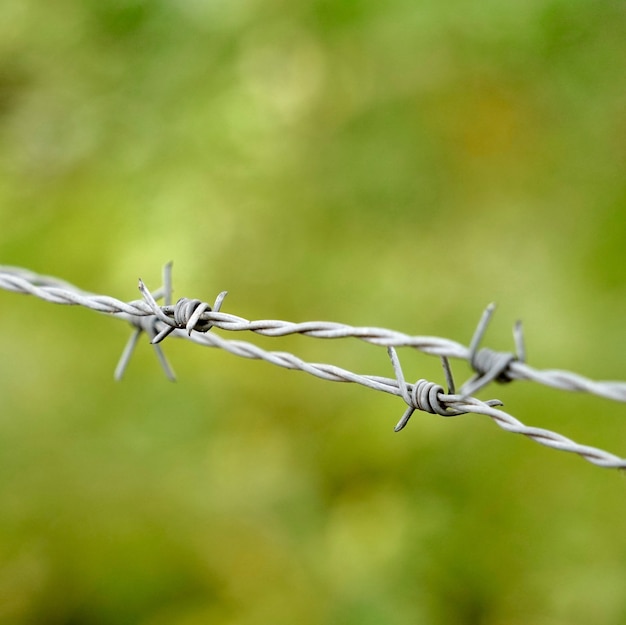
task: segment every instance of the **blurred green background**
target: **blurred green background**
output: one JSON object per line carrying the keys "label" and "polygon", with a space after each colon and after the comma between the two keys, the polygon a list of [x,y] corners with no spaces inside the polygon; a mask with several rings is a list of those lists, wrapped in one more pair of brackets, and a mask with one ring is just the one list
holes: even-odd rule
{"label": "blurred green background", "polygon": [[[94,292],[136,300],[138,276],[156,289],[164,262],[173,259],[175,295],[212,300],[223,288],[230,291],[223,310],[250,318],[322,319],[444,336],[467,344],[484,306],[494,299],[500,306],[485,342],[496,349],[512,349],[511,324],[523,318],[531,365],[567,369],[599,379],[625,379],[626,242],[626,9],[623,1],[533,0],[523,2],[172,0],[55,1],[4,0],[0,12],[0,261],[60,277]],[[335,384],[176,340],[163,343],[180,381],[168,383],[144,340],[120,384],[111,375],[131,328],[95,313],[1,291],[3,354],[0,381],[0,621],[1,625],[342,624],[618,625],[626,622],[625,477],[503,431],[485,417],[447,419],[417,413],[401,435],[393,432],[403,401],[353,385]],[[522,382],[483,391],[520,419],[626,456],[626,406]],[[263,346],[373,374],[392,375],[385,350],[353,341],[237,336]],[[432,357],[400,350],[407,377],[443,380],[440,364]],[[471,373],[463,363],[454,362],[459,383]]]}

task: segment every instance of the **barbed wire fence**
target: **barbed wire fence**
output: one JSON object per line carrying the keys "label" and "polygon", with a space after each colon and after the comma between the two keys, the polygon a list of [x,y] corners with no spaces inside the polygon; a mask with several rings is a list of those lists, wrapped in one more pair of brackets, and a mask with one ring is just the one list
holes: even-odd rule
{"label": "barbed wire fence", "polygon": [[[148,335],[167,378],[174,380],[174,373],[159,345],[168,335],[204,346],[218,348],[240,357],[262,360],[287,369],[299,370],[329,381],[353,383],[401,397],[408,407],[394,430],[403,430],[415,410],[448,417],[472,413],[489,416],[501,429],[526,436],[545,446],[577,454],[596,465],[608,468],[626,469],[626,460],[606,451],[577,443],[557,433],[545,429],[527,426],[500,408],[503,404],[497,399],[485,401],[477,399],[474,394],[492,382],[508,382],[525,380],[562,390],[583,392],[618,402],[626,402],[626,381],[596,381],[569,371],[536,369],[525,363],[525,350],[521,322],[514,326],[515,353],[502,352],[479,347],[495,308],[493,304],[487,307],[468,347],[449,339],[432,336],[416,336],[378,327],[355,327],[341,323],[317,321],[299,323],[277,320],[250,320],[220,311],[227,292],[220,293],[212,306],[202,300],[182,298],[172,306],[172,263],[164,267],[162,287],[152,292],[139,280],[142,299],[124,302],[108,296],[94,294],[58,278],[39,274],[20,267],[0,266],[0,288],[12,292],[31,295],[52,303],[85,307],[127,321],[134,328],[113,375],[118,380],[122,378],[137,343],[143,333]],[[250,332],[269,337],[279,337],[295,334],[324,339],[354,338],[387,349],[394,377],[360,374],[329,364],[307,362],[288,352],[265,350],[250,342],[224,338],[209,330],[213,328],[229,332]],[[397,347],[410,347],[441,359],[447,387],[421,379],[413,383],[407,382],[397,353]],[[449,364],[449,358],[465,360],[475,373],[457,392]],[[165,300],[162,306],[156,302],[160,299]]]}

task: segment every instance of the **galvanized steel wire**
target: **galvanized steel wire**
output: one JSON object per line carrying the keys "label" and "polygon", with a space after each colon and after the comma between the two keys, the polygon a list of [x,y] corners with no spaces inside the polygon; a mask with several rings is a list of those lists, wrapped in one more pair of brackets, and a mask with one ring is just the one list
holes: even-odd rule
{"label": "galvanized steel wire", "polygon": [[[414,336],[378,327],[356,327],[340,323],[315,321],[300,323],[277,320],[250,320],[220,311],[226,292],[220,293],[212,306],[201,300],[180,299],[175,305],[171,304],[171,263],[164,270],[164,286],[151,293],[140,280],[138,285],[144,299],[127,302],[86,291],[58,278],[43,275],[18,267],[0,266],[0,289],[30,295],[52,303],[81,306],[128,321],[135,328],[115,371],[115,378],[121,378],[142,332],[149,336],[167,376],[174,380],[174,375],[158,343],[168,336],[182,338],[201,345],[218,348],[240,357],[262,360],[284,368],[299,370],[329,381],[351,382],[401,397],[408,407],[395,429],[399,431],[406,426],[413,411],[418,410],[447,417],[470,413],[489,415],[501,429],[524,435],[546,446],[580,455],[593,464],[610,468],[626,469],[626,460],[605,451],[577,443],[559,434],[544,429],[527,426],[496,406],[502,405],[498,400],[483,401],[473,397],[474,393],[493,381],[527,380],[562,390],[584,392],[615,401],[626,402],[626,382],[593,380],[575,373],[559,370],[538,370],[526,364],[521,324],[516,324],[514,331],[516,354],[478,348],[494,309],[492,304],[485,311],[469,347],[449,339],[432,336]],[[249,342],[224,338],[212,332],[211,328],[234,332],[250,332],[271,337],[299,334],[315,338],[333,339],[350,337],[387,348],[395,378],[358,374],[334,365],[307,362],[288,352],[265,350]],[[435,383],[421,380],[407,384],[395,347],[410,347],[442,359],[449,391]],[[476,374],[456,393],[447,358],[463,359],[472,366]],[[163,307],[155,300],[165,297]]]}

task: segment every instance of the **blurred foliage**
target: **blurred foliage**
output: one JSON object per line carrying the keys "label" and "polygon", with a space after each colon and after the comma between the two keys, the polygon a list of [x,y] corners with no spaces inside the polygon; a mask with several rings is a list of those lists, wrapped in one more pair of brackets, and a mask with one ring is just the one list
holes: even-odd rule
{"label": "blurred foliage", "polygon": [[[518,316],[525,320],[530,362],[538,367],[561,367],[599,378],[625,378],[626,262],[625,4],[617,1],[539,0],[512,2],[201,0],[3,1],[0,18],[0,261],[64,278],[94,292],[135,300],[137,276],[156,288],[162,264],[173,258],[176,295],[211,299],[228,288],[225,310],[251,318],[326,319],[468,340],[484,305],[495,299],[501,306],[487,339],[493,348],[511,348],[509,324]],[[503,432],[477,415],[448,420],[417,414],[402,435],[391,432],[404,407],[397,399],[167,340],[164,347],[181,379],[167,384],[148,346],[141,345],[122,384],[113,384],[112,371],[129,329],[96,314],[4,293],[0,402],[0,624],[149,625],[340,623],[345,624],[617,625],[626,621],[626,508],[623,476]],[[623,406],[519,383],[490,389],[520,419],[626,455]],[[251,338],[268,348],[291,350],[304,358],[390,376],[385,351],[355,342]],[[408,376],[441,379],[437,359],[401,352]],[[456,362],[458,379],[470,373]]]}

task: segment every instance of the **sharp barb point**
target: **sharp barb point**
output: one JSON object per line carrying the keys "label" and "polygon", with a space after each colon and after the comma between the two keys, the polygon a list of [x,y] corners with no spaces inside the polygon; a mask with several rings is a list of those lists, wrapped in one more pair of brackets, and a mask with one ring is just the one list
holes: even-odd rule
{"label": "sharp barb point", "polygon": [[142,332],[141,328],[136,328],[129,338],[124,348],[114,372],[114,377],[115,381],[121,381],[126,370],[137,343]]}
{"label": "sharp barb point", "polygon": [[159,345],[153,345],[154,348],[161,366],[164,371],[166,376],[170,381],[174,382],[176,381],[176,377],[163,352]]}

